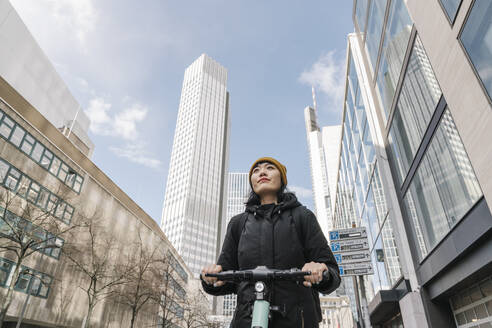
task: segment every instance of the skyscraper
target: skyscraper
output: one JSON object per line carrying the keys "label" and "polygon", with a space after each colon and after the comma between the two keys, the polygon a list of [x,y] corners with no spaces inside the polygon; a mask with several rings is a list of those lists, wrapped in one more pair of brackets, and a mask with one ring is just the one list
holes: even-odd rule
{"label": "skyscraper", "polygon": [[166,235],[190,268],[197,276],[203,266],[215,262],[221,228],[220,222],[225,210],[225,198],[226,174],[228,162],[229,112],[229,95],[226,88],[227,78],[227,70],[207,55],[203,54],[188,67],[185,72],[174,139],[167,182],[161,225]]}
{"label": "skyscraper", "polygon": [[316,112],[315,108],[307,107],[304,110],[307,138],[309,152],[312,183],[315,212],[318,221],[324,234],[327,237],[332,225],[331,221],[330,200],[326,164],[322,141],[322,135],[317,122]]}

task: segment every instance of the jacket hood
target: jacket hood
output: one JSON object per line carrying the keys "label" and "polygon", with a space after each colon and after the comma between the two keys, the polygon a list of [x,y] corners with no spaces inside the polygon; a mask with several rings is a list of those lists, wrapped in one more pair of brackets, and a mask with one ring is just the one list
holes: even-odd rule
{"label": "jacket hood", "polygon": [[[297,198],[294,193],[289,192],[285,192],[284,195],[282,202],[281,202],[277,205],[279,209],[283,211],[289,209],[297,207],[302,205],[297,199]],[[249,205],[246,207],[246,211],[249,212],[254,213],[256,210],[260,205],[258,204],[252,204],[254,205]]]}

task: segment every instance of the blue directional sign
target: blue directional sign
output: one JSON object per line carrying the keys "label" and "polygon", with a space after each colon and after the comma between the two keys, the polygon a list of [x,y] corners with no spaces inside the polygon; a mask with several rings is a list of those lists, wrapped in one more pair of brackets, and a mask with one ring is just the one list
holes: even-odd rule
{"label": "blue directional sign", "polygon": [[341,263],[342,261],[342,255],[340,254],[334,254],[334,256],[336,260],[337,263]]}
{"label": "blue directional sign", "polygon": [[345,275],[344,274],[344,270],[343,267],[339,266],[339,271],[341,276]]}
{"label": "blue directional sign", "polygon": [[337,240],[339,239],[339,235],[338,231],[331,231],[329,235],[330,240]]}
{"label": "blue directional sign", "polygon": [[332,252],[336,252],[340,251],[340,244],[335,242],[336,243],[331,243],[331,248]]}

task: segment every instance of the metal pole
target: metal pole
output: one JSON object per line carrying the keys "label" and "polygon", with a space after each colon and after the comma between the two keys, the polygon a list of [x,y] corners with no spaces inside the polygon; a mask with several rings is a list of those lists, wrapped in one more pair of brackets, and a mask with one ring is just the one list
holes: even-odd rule
{"label": "metal pole", "polygon": [[364,328],[364,321],[362,315],[361,304],[359,296],[358,280],[356,276],[353,276],[352,278],[353,280],[355,296],[357,311],[357,316],[359,325]]}
{"label": "metal pole", "polygon": [[[23,305],[22,310],[17,323],[16,328],[20,328],[29,300],[31,295],[31,286],[32,284],[30,280],[27,291],[27,296]],[[35,277],[33,276],[32,276],[31,279]]]}
{"label": "metal pole", "polygon": [[367,328],[371,327],[369,315],[368,310],[366,294],[365,289],[365,284],[362,274],[358,276],[360,282],[361,292],[361,307],[363,316],[364,326]]}

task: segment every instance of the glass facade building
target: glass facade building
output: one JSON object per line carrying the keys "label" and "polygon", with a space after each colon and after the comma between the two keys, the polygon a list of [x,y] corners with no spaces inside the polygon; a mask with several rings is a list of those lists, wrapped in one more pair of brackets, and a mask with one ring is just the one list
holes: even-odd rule
{"label": "glass facade building", "polygon": [[[346,87],[338,170],[333,221],[335,228],[362,226],[367,228],[374,275],[364,276],[365,292],[355,287],[359,294],[365,294],[368,304],[367,313],[372,325],[385,327],[402,326],[437,327],[492,327],[492,310],[489,306],[492,252],[492,218],[488,198],[492,196],[489,170],[485,164],[491,160],[488,133],[491,121],[490,80],[492,68],[491,26],[492,8],[490,1],[477,0],[465,2],[457,0],[415,1],[393,0],[355,0],[353,11],[355,30],[348,38]],[[365,315],[364,302],[361,298],[361,317]]]}
{"label": "glass facade building", "polygon": [[228,113],[227,70],[204,53],[186,69],[184,79],[168,175],[161,225],[166,235],[190,268],[197,277],[203,267],[215,261],[219,235],[219,225],[225,209],[224,198],[228,150],[229,120]]}

